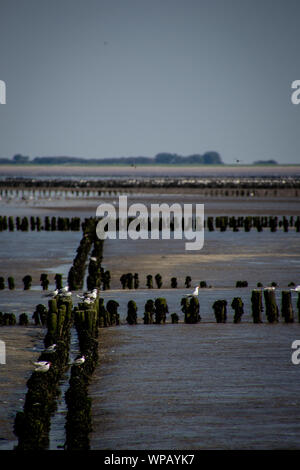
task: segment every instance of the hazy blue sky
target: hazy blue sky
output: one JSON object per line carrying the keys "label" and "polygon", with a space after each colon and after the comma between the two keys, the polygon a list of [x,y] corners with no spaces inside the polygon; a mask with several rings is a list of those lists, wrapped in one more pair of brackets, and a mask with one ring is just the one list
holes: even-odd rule
{"label": "hazy blue sky", "polygon": [[233,163],[236,158],[250,163],[254,160],[273,158],[283,163],[300,163],[300,107],[291,103],[291,82],[300,78],[300,0],[56,0],[0,0],[0,78],[7,84],[7,105],[0,105],[0,157],[10,157],[18,152],[28,156],[65,155],[98,158],[121,156],[153,156],[162,150],[184,155],[212,150],[219,151],[225,163]]}

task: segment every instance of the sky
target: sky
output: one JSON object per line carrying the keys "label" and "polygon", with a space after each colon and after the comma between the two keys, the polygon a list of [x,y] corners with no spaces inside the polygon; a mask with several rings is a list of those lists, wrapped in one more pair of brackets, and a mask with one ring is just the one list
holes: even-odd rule
{"label": "sky", "polygon": [[161,151],[185,155],[217,150],[226,164],[234,163],[237,159],[246,164],[258,160],[274,159],[281,163],[300,163],[300,106],[291,103],[291,83],[300,78],[299,31],[300,0],[11,0],[0,0],[0,79],[6,82],[6,104],[0,104],[0,158],[10,158],[17,153],[30,156],[72,156],[92,158],[108,158],[124,156],[154,156]]}

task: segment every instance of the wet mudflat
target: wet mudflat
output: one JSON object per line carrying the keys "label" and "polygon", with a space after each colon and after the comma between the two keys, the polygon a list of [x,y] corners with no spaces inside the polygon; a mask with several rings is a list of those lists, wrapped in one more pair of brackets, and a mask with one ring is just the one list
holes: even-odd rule
{"label": "wet mudflat", "polygon": [[93,405],[94,430],[91,436],[91,448],[96,449],[299,449],[300,426],[299,367],[291,363],[291,344],[294,339],[300,339],[300,324],[255,325],[250,323],[232,324],[199,323],[195,325],[149,325],[125,326],[101,331],[100,348],[100,362],[90,389]]}

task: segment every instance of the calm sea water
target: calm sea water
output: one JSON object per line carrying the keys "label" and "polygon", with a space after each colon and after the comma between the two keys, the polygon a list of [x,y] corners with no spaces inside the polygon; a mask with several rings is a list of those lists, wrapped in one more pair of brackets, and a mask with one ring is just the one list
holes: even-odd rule
{"label": "calm sea water", "polygon": [[151,325],[125,326],[101,331],[100,342],[100,364],[96,371],[90,391],[93,402],[94,431],[91,435],[91,448],[98,449],[286,449],[300,448],[300,412],[299,381],[300,367],[291,364],[291,342],[300,337],[300,324],[255,325],[250,323],[231,324],[200,323],[196,325]]}
{"label": "calm sea water", "polygon": [[[295,323],[286,325],[281,321],[274,325],[268,324],[263,314],[263,325],[252,324],[250,305],[251,290],[259,280],[266,285],[274,280],[280,284],[276,294],[279,308],[282,289],[286,289],[289,280],[299,284],[299,235],[295,231],[271,233],[267,230],[262,233],[253,231],[249,233],[215,232],[207,235],[203,255],[220,255],[215,263],[197,263],[189,267],[195,280],[206,279],[214,287],[199,291],[201,322],[195,325],[184,325],[179,301],[188,291],[184,289],[139,289],[135,291],[124,291],[118,288],[101,294],[106,301],[110,299],[118,300],[122,326],[100,330],[99,338],[100,360],[89,389],[93,402],[93,431],[90,436],[92,449],[300,449],[300,367],[291,363],[291,343],[300,337],[300,327],[296,313],[296,296],[293,292]],[[0,257],[8,265],[30,270],[32,258],[38,273],[38,266],[51,265],[50,273],[61,272],[66,276],[80,239],[80,234],[62,233],[15,233],[1,232]],[[1,311],[25,312],[32,312],[36,304],[49,301],[43,295],[37,278],[31,291],[25,293],[20,287],[13,291],[0,291]],[[177,325],[142,325],[144,303],[159,296],[166,298],[170,313],[178,312],[181,322]],[[111,241],[105,246],[104,261],[107,265],[113,256],[120,257],[125,254],[142,255],[144,251],[151,255],[154,246],[129,243],[125,252],[121,243]],[[51,427],[51,449],[64,443],[64,404],[62,400]],[[228,323],[215,324],[212,305],[216,299],[226,299],[228,303]],[[230,304],[234,296],[241,296],[245,306],[245,313],[240,324],[233,324],[233,313]],[[127,304],[130,299],[137,301],[139,324],[135,326],[126,325]],[[249,258],[221,261],[221,255],[237,255],[249,253]],[[249,280],[249,288],[234,289],[237,279]],[[170,241],[167,255],[179,253],[181,248]],[[0,419],[8,419],[2,406],[0,410]],[[152,275],[159,271],[155,265]],[[165,245],[160,253],[167,253]],[[77,347],[76,342],[71,346],[75,351]]]}

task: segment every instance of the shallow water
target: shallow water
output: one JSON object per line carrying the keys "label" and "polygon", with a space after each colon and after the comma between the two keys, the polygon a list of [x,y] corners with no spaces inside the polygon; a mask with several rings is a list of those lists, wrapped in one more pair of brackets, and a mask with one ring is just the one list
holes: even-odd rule
{"label": "shallow water", "polygon": [[299,366],[291,364],[291,342],[300,337],[300,325],[296,323],[291,325],[279,324],[275,325],[242,323],[237,325],[205,323],[194,325],[153,325],[123,326],[101,331],[100,348],[100,364],[96,371],[90,391],[93,401],[93,432],[91,436],[91,449],[300,449],[300,427]]}
{"label": "shallow water", "polygon": [[[300,325],[297,320],[296,308],[297,294],[293,292],[295,323],[270,325],[263,314],[264,324],[256,325],[252,323],[250,304],[251,291],[259,281],[266,285],[273,281],[278,282],[280,288],[276,290],[277,303],[280,309],[281,290],[286,289],[290,280],[300,285],[300,253],[299,234],[294,231],[272,233],[267,229],[262,232],[206,232],[204,249],[197,255],[189,254],[184,250],[184,241],[160,241],[156,243],[107,240],[104,249],[104,266],[112,271],[114,289],[100,293],[106,302],[110,299],[118,300],[122,326],[99,330],[100,360],[90,387],[93,404],[93,432],[91,436],[91,449],[259,449],[300,448],[300,414],[299,379],[300,367],[291,363],[291,342],[300,338]],[[39,284],[39,273],[48,272],[53,285],[54,272],[61,272],[66,277],[82,233],[62,232],[2,233],[0,247],[1,275],[14,274],[19,283],[15,291],[0,291],[1,311],[14,311],[17,315],[24,311],[32,313],[36,304],[48,302]],[[288,213],[290,208],[296,213],[298,203],[294,201],[291,207],[287,201],[276,203],[267,200],[257,203],[248,201],[245,206],[223,201],[214,201],[208,208],[214,213],[225,211],[243,214],[243,209],[267,215],[269,210]],[[145,301],[165,296],[169,307],[168,322],[171,313],[176,312],[180,318],[179,325],[143,325],[142,320]],[[191,291],[199,280],[206,280],[213,288],[201,289],[199,293],[201,321],[198,325],[184,325],[180,304],[181,298]],[[51,449],[64,444],[64,426],[65,406],[61,396],[58,411],[51,426]],[[141,267],[140,290],[120,290],[119,270],[136,272],[137,266]],[[17,391],[12,390],[10,416],[2,406],[0,410],[0,424],[2,418],[13,420],[19,405],[19,398],[25,396],[26,388],[21,384]],[[216,299],[226,299],[228,303],[228,323],[219,325],[215,323],[212,305]],[[230,305],[234,296],[241,296],[246,309],[241,324],[233,325],[233,312]],[[162,289],[145,289],[145,274],[155,274],[165,268]],[[135,300],[138,307],[139,325],[130,327],[126,324],[127,306],[128,300]],[[32,290],[24,292],[20,286],[23,274],[35,273]],[[169,289],[170,275],[178,277],[180,289]],[[193,288],[187,290],[182,288],[185,275],[191,275]],[[235,289],[235,282],[240,279],[249,281],[249,288]],[[21,214],[16,208],[9,207],[9,211]],[[147,255],[151,263],[144,267]],[[69,208],[71,214],[76,215],[76,209]],[[74,305],[80,299],[74,296]]]}

